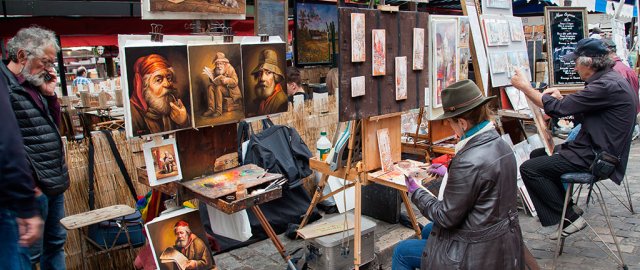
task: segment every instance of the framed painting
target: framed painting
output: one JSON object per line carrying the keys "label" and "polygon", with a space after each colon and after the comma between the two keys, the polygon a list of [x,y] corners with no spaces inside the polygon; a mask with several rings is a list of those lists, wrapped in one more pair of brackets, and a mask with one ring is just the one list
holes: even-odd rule
{"label": "framed painting", "polygon": [[284,112],[288,110],[288,98],[286,93],[285,74],[286,62],[285,57],[286,47],[286,43],[259,43],[257,44],[245,44],[241,45],[244,88],[245,115],[247,118]]}
{"label": "framed painting", "polygon": [[378,76],[385,75],[386,63],[386,41],[385,36],[386,32],[385,29],[372,29],[372,56],[373,60],[372,67],[372,76]]}
{"label": "framed painting", "polygon": [[182,176],[179,157],[175,139],[172,138],[162,140],[159,144],[153,141],[143,144],[143,151],[147,173],[150,186],[155,186],[183,179]]}
{"label": "framed painting", "polygon": [[228,44],[188,45],[190,82],[191,88],[192,118],[194,123],[194,127],[211,126],[227,123],[238,122],[244,118],[243,97],[243,79],[240,44]]}
{"label": "framed painting", "polygon": [[353,97],[364,96],[365,94],[365,76],[360,76],[356,77],[352,77],[351,80],[351,96]]}
{"label": "framed painting", "polygon": [[351,13],[351,62],[363,62],[366,60],[365,41],[365,14],[361,13]]}
{"label": "framed painting", "polygon": [[424,48],[425,32],[425,28],[413,28],[413,57],[412,66],[413,70],[423,70],[424,64]]}
{"label": "framed painting", "polygon": [[279,36],[285,43],[288,39],[288,8],[287,1],[283,0],[255,0],[254,5],[254,27],[256,35],[265,34],[271,36]]}
{"label": "framed painting", "polygon": [[406,55],[401,57],[395,57],[395,80],[396,100],[403,100],[407,99],[407,59]]}
{"label": "framed painting", "polygon": [[509,65],[509,60],[506,52],[492,52],[494,53],[490,53],[489,57],[491,66],[492,73],[504,73],[508,71]]}
{"label": "framed painting", "polygon": [[443,89],[457,81],[458,77],[459,60],[458,51],[458,20],[455,18],[440,18],[433,16],[429,16],[432,18],[431,23],[431,29],[430,36],[432,47],[430,60],[431,66],[431,92],[432,90],[431,100],[433,108],[438,108],[442,107],[441,93]]}
{"label": "framed painting", "polygon": [[141,0],[141,13],[143,19],[166,19],[189,20],[216,20],[237,19],[244,20],[246,16],[246,0],[222,0],[218,1],[202,0]]}
{"label": "framed painting", "polygon": [[210,250],[205,230],[200,218],[199,211],[194,209],[184,208],[160,216],[145,224],[146,231],[156,265],[158,270],[187,269],[210,269],[214,267],[215,263]]}
{"label": "framed painting", "polygon": [[123,91],[126,93],[125,118],[127,133],[129,137],[173,132],[179,130],[192,127],[191,112],[192,108],[189,93],[189,80],[187,46],[183,45],[175,46],[152,46],[124,47],[125,60],[124,62],[126,74],[123,74],[127,82],[128,91]]}
{"label": "framed painting", "polygon": [[297,66],[311,65],[332,64],[333,44],[337,47],[338,43],[337,29],[338,25],[337,12],[337,8],[336,4],[328,3],[318,3],[296,2],[295,7],[295,17],[294,40],[295,48],[294,52]]}
{"label": "framed painting", "polygon": [[511,41],[523,41],[524,39],[524,30],[521,19],[520,18],[516,18],[516,20],[510,20],[509,23],[509,28],[511,36]]}
{"label": "framed painting", "polygon": [[545,7],[545,24],[547,51],[547,58],[549,74],[549,87],[561,87],[579,89],[585,84],[575,70],[575,62],[566,60],[562,57],[574,51],[578,41],[587,37],[587,15],[586,8],[570,7]]}
{"label": "framed painting", "polygon": [[470,28],[469,19],[467,16],[463,16],[458,18],[459,24],[458,28],[459,34],[459,42],[458,46],[461,48],[469,48],[469,40],[471,35],[470,32]]}

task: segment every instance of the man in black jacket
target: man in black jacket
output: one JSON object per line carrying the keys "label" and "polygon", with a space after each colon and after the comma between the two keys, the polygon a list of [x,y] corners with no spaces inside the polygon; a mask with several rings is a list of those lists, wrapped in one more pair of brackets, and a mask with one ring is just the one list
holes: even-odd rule
{"label": "man in black jacket", "polygon": [[[9,62],[3,62],[0,66],[0,76],[4,77],[8,86],[10,102],[21,131],[26,152],[29,159],[36,185],[36,193],[42,192],[44,197],[40,197],[42,216],[45,222],[40,259],[40,269],[65,269],[64,246],[66,239],[66,231],[60,223],[60,219],[64,217],[64,198],[63,194],[69,186],[68,173],[64,158],[63,145],[57,126],[60,119],[60,106],[54,91],[57,83],[57,78],[53,67],[59,47],[54,32],[33,26],[21,29],[7,44]],[[22,250],[25,256],[29,255],[29,250]]]}
{"label": "man in black jacket", "polygon": [[[562,215],[565,190],[560,180],[561,174],[577,172],[588,172],[597,152],[604,151],[617,157],[620,161],[610,179],[619,185],[624,177],[630,148],[631,134],[635,121],[636,108],[638,101],[629,82],[613,69],[614,61],[608,57],[608,50],[600,40],[587,38],[579,41],[574,52],[564,57],[567,61],[574,60],[576,64],[575,70],[585,83],[585,88],[573,94],[562,96],[558,89],[550,88],[541,93],[531,87],[530,81],[518,70],[511,80],[512,85],[521,91],[537,106],[543,108],[546,114],[556,118],[573,115],[582,127],[575,139],[555,147],[553,155],[533,157],[521,165],[520,172],[543,226],[551,226],[559,223]],[[561,233],[563,237],[584,229],[587,225],[584,219],[574,211],[571,202],[564,217],[566,226]],[[550,239],[557,239],[558,234],[554,232]]]}
{"label": "man in black jacket", "polygon": [[20,261],[18,244],[25,246],[32,244],[40,237],[42,220],[38,214],[35,197],[34,184],[18,125],[10,105],[7,84],[3,76],[0,76],[0,122],[4,124],[4,128],[0,129],[0,232],[0,269],[20,269]]}

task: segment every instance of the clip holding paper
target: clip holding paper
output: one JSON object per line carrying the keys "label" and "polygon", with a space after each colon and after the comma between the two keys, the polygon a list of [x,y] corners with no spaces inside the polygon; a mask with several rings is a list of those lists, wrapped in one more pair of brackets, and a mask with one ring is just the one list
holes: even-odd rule
{"label": "clip holding paper", "polygon": [[234,39],[234,36],[232,35],[224,35],[223,38],[223,42],[226,43],[232,43]]}
{"label": "clip holding paper", "polygon": [[260,34],[258,35],[260,38],[260,42],[268,42],[269,40],[269,35],[265,34]]}
{"label": "clip holding paper", "polygon": [[152,23],[151,26],[151,31],[150,33],[152,42],[163,42],[163,35],[162,31],[163,25],[161,24]]}

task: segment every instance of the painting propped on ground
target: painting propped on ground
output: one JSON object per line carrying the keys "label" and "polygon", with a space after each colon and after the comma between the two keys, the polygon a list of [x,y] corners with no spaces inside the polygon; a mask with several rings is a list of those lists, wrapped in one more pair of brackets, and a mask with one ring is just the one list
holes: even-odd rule
{"label": "painting propped on ground", "polygon": [[245,14],[246,10],[246,0],[146,0],[150,3],[149,7],[151,12],[157,12],[161,11],[168,12],[185,12],[208,13],[237,14]]}
{"label": "painting propped on ground", "polygon": [[338,23],[337,14],[337,5],[329,3],[298,3],[296,5],[295,35],[296,57],[296,62],[298,65],[319,64],[326,64],[331,63],[332,57],[332,40],[333,38],[337,49],[338,43],[337,28]]}
{"label": "painting propped on ground", "polygon": [[187,208],[183,208],[158,217],[147,223],[145,226],[150,245],[153,253],[157,268],[161,270],[184,269],[210,269],[214,267],[215,263],[210,251],[205,231],[200,218],[198,210]]}
{"label": "painting propped on ground", "polygon": [[128,103],[125,114],[127,131],[129,136],[139,136],[158,133],[165,133],[191,127],[191,104],[189,94],[189,80],[187,50],[187,46],[180,45],[178,46],[162,46],[130,47],[124,48],[125,56],[126,75],[128,89],[127,93]]}
{"label": "painting propped on ground", "polygon": [[288,99],[286,94],[285,75],[284,71],[286,63],[285,56],[286,43],[266,43],[264,44],[250,44],[242,45],[242,65],[243,69],[245,112],[246,117],[253,117],[284,112],[288,110]]}
{"label": "painting propped on ground", "polygon": [[214,45],[197,45],[188,47],[189,55],[189,67],[191,87],[191,99],[193,107],[193,113],[194,127],[210,126],[227,123],[237,122],[244,118],[243,98],[242,94],[243,90],[243,77],[241,62],[240,44],[218,44]]}
{"label": "painting propped on ground", "polygon": [[148,142],[143,145],[143,149],[146,167],[150,186],[155,186],[183,179],[182,178],[180,162],[176,145],[175,139],[172,138],[163,140],[161,143],[152,142]]}

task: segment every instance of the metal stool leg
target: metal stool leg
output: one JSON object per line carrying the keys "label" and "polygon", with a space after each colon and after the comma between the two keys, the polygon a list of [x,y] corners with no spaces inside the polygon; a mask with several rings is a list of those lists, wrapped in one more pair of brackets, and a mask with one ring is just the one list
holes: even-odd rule
{"label": "metal stool leg", "polygon": [[556,248],[554,253],[554,257],[552,269],[555,270],[558,256],[562,253],[562,251],[564,243],[564,238],[562,235],[562,231],[563,229],[566,212],[568,205],[569,199],[572,192],[573,186],[573,184],[570,184],[565,193],[565,197],[562,214],[561,216],[561,220],[557,231],[558,237],[556,241]]}
{"label": "metal stool leg", "polygon": [[617,261],[623,268],[623,269],[627,269],[627,267],[623,260],[622,254],[620,249],[618,240],[616,236],[612,225],[611,222],[608,210],[601,191],[598,184],[594,185],[597,189],[596,195],[598,199],[599,204],[602,210],[604,215],[612,237],[616,246],[618,256],[615,256],[615,254],[609,247],[605,242],[605,245],[614,256]]}
{"label": "metal stool leg", "polygon": [[626,175],[622,183],[625,190],[625,191],[629,205],[629,209],[632,214],[635,214],[635,212],[633,208],[633,205],[631,197],[629,184],[626,182],[627,178]]}

